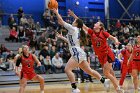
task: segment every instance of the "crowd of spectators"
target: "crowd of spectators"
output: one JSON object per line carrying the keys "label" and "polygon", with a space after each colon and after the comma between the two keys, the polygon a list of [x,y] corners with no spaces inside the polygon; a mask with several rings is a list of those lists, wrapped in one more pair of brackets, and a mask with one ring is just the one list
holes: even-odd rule
{"label": "crowd of spectators", "polygon": [[[42,16],[43,16],[43,20],[44,24],[42,27],[39,22],[35,22],[31,15],[27,17],[24,13],[22,6],[18,11],[18,21],[16,21],[14,15],[13,17],[12,13],[8,19],[9,31],[9,36],[5,40],[14,42],[26,42],[30,46],[31,52],[32,53],[36,55],[40,61],[42,65],[43,66],[37,67],[35,64],[35,68],[38,73],[48,73],[52,74],[53,73],[57,73],[59,69],[63,72],[64,72],[65,63],[66,63],[71,56],[68,48],[68,44],[64,41],[60,40],[56,37],[56,32],[58,32],[62,34],[62,35],[66,37],[67,31],[64,27],[59,26],[55,18],[55,16],[46,9]],[[118,20],[110,20],[110,25],[108,29],[107,27],[107,31],[111,34],[117,37],[121,43],[120,46],[115,46],[112,41],[108,41],[117,58],[117,53],[116,51],[120,50],[129,42],[133,44],[135,43],[135,38],[139,33],[140,35],[140,22],[135,20],[130,20],[132,21],[125,22]],[[14,57],[14,53],[1,45],[0,50],[0,57],[5,63],[5,64],[9,63],[9,69],[14,69],[13,62]],[[91,45],[90,38],[88,38],[89,43],[88,44],[85,49],[87,50],[85,50],[89,56],[91,63],[91,65],[95,63],[92,62],[97,60]],[[94,22],[90,20],[89,22],[84,20],[85,24],[86,24],[92,27]],[[67,17],[69,18],[65,18],[68,23],[72,23],[71,18]]]}

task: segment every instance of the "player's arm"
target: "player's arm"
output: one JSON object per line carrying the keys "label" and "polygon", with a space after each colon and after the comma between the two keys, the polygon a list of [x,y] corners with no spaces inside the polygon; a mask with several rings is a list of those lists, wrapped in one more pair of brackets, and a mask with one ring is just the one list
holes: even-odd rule
{"label": "player's arm", "polygon": [[38,59],[34,54],[32,54],[33,58],[37,64],[37,66],[41,66],[41,63]]}
{"label": "player's arm", "polygon": [[58,11],[58,9],[52,9],[52,11],[56,14],[58,21],[59,24],[63,26],[64,26],[65,21],[64,21]]}
{"label": "player's arm", "polygon": [[69,33],[73,33],[75,30],[75,28],[70,24],[64,21],[58,11],[58,9],[52,9],[52,11],[56,14],[58,21],[59,24],[63,26],[69,31],[71,32]]}
{"label": "player's arm", "polygon": [[16,64],[15,68],[15,72],[17,76],[20,76],[20,74],[18,70],[19,66],[21,63],[21,56],[17,55],[19,56],[15,56],[14,60],[15,66]]}
{"label": "player's arm", "polygon": [[84,24],[83,23],[83,27],[82,27],[85,32],[87,33],[89,29],[89,27],[88,27]]}
{"label": "player's arm", "polygon": [[[74,12],[69,9],[68,12],[68,14],[76,19],[78,19],[78,18],[77,14],[76,16]],[[87,32],[89,29],[84,23],[83,25],[83,29],[87,34]]]}
{"label": "player's arm", "polygon": [[123,57],[122,53],[119,53],[118,56],[119,61],[122,62],[122,57]]}
{"label": "player's arm", "polygon": [[128,60],[127,64],[128,66],[131,60],[132,62],[133,56],[133,49],[132,47],[132,52]]}
{"label": "player's arm", "polygon": [[73,18],[78,19],[78,17],[77,14],[76,16],[74,12],[69,9],[68,10],[68,14],[73,17]]}
{"label": "player's arm", "polygon": [[112,40],[113,40],[116,45],[119,45],[120,43],[117,38],[111,35],[110,34],[108,38]]}
{"label": "player's arm", "polygon": [[56,36],[61,39],[67,43],[68,43],[68,42],[67,38],[63,37],[62,34],[59,34],[58,31]]}

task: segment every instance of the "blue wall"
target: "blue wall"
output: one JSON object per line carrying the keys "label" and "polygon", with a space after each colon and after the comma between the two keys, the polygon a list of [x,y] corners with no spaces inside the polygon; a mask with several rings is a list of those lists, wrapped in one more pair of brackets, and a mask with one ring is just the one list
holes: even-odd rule
{"label": "blue wall", "polygon": [[[44,0],[0,0],[0,4],[2,9],[4,12],[5,13],[12,13],[16,14],[18,9],[22,6],[25,14],[32,14],[34,19],[36,20],[34,21],[40,21],[41,23],[41,17],[44,11]],[[7,20],[8,16],[4,16],[3,21],[4,19],[3,24],[7,24]]]}
{"label": "blue wall", "polygon": [[[78,16],[85,17],[100,16],[102,20],[103,18],[104,20],[105,15],[104,10],[104,0],[57,0],[59,4],[59,8],[60,14],[65,15],[63,16],[67,16],[67,11],[68,9],[72,9]],[[17,13],[18,8],[22,6],[25,14],[32,14],[34,19],[36,20],[34,21],[38,21],[42,22],[41,20],[43,12],[44,12],[44,2],[46,1],[42,0],[0,0],[0,8],[1,8],[0,10],[3,10],[5,14],[6,13],[15,13],[13,14]],[[3,24],[7,24],[7,20],[8,16],[4,16],[3,19]],[[76,5],[75,2],[78,1],[80,2],[79,6]],[[89,9],[85,9],[85,6],[89,7],[87,8]]]}
{"label": "blue wall", "polygon": [[[66,5],[67,5],[67,9],[71,9],[77,14],[82,17],[88,17],[97,16],[101,16],[101,18],[104,18],[105,17],[104,8],[104,0],[67,0]],[[78,2],[80,3],[78,7],[75,3],[77,1],[80,1]],[[85,9],[86,5],[88,8],[89,9]]]}
{"label": "blue wall", "polygon": [[[120,4],[116,1],[118,0],[110,0],[109,4],[110,8],[109,7],[110,11],[110,18],[120,18],[124,11]],[[132,17],[132,14],[139,15],[140,15],[140,10],[139,12],[140,6],[140,0],[135,0],[133,4],[132,5],[129,10],[129,13]],[[127,8],[129,5],[133,0],[120,0],[124,6],[125,7]],[[125,14],[124,18],[129,18],[127,14]]]}

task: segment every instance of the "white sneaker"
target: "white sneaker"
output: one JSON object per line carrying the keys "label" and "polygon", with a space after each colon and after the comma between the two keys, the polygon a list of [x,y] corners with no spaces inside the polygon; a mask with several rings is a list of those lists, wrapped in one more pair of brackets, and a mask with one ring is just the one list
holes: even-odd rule
{"label": "white sneaker", "polygon": [[124,90],[119,87],[117,90],[117,93],[124,93]]}
{"label": "white sneaker", "polygon": [[110,90],[110,80],[109,79],[105,79],[104,86],[107,92],[111,91]]}
{"label": "white sneaker", "polygon": [[72,93],[80,93],[80,91],[77,87],[76,89],[72,89]]}
{"label": "white sneaker", "polygon": [[39,92],[42,93],[44,93],[44,91]]}
{"label": "white sneaker", "polygon": [[138,91],[140,91],[140,87],[138,87]]}

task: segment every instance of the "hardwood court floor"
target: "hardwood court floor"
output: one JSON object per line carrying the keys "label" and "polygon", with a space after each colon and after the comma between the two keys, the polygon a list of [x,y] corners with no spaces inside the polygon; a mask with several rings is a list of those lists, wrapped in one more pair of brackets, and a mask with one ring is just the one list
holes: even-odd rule
{"label": "hardwood court floor", "polygon": [[[81,93],[117,93],[113,90],[115,89],[113,87],[111,83],[111,87],[110,92],[106,92],[102,84],[98,82],[93,82],[95,83],[82,83],[78,84],[78,86],[81,91]],[[62,83],[61,81],[61,84],[47,84],[46,82],[45,89],[45,93],[71,93],[71,88],[69,83]],[[5,86],[2,88],[0,88],[0,93],[18,93],[18,91],[19,87],[15,86],[17,87],[9,87]],[[27,85],[25,93],[40,93],[39,90],[39,85],[37,84],[32,84],[34,85],[29,86],[31,85]],[[133,93],[133,85],[131,81],[132,80],[126,80],[124,85],[125,93]]]}

